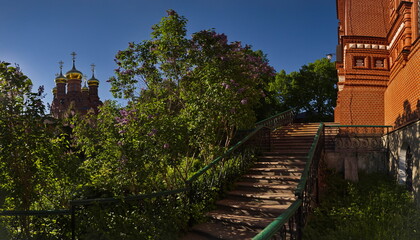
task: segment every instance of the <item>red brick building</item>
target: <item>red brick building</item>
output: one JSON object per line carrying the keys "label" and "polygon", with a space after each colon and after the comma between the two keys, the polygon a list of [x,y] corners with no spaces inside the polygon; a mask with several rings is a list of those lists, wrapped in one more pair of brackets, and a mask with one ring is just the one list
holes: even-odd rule
{"label": "red brick building", "polygon": [[[92,109],[97,112],[97,106],[102,105],[102,103],[99,98],[98,93],[99,80],[94,77],[94,66],[92,63],[92,77],[88,80],[83,76],[82,72],[78,71],[75,66],[75,53],[72,53],[73,57],[73,67],[64,76],[62,73],[62,66],[63,62],[60,62],[60,74],[55,79],[56,86],[53,90],[53,101],[51,105],[51,114],[56,118],[61,118],[67,111],[72,110],[82,114],[86,114],[88,110]],[[83,88],[82,85],[82,80],[83,82]]]}
{"label": "red brick building", "polygon": [[337,68],[339,77],[337,106],[335,110],[335,121],[344,124],[392,125],[397,127],[419,119],[420,109],[420,20],[419,12],[420,0],[403,1],[399,0],[337,0],[337,14],[339,21],[338,37],[339,43],[337,50]]}
{"label": "red brick building", "polygon": [[[338,34],[337,60],[336,64],[339,78],[337,104],[335,110],[335,122],[345,125],[388,125],[394,128],[382,137],[382,141],[387,150],[387,168],[395,174],[400,184],[406,184],[409,189],[414,192],[416,201],[420,206],[420,88],[420,0],[336,0],[339,23]],[[363,161],[360,156],[356,154],[354,168],[358,168]],[[378,157],[374,156],[363,163],[370,164]]]}

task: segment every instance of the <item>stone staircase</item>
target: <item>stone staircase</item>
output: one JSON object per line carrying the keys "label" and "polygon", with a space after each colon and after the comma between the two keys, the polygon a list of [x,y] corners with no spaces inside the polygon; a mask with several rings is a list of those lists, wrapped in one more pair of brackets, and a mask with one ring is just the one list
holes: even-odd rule
{"label": "stone staircase", "polygon": [[290,206],[295,199],[294,192],[298,184],[302,172],[306,163],[306,158],[319,125],[320,124],[292,124],[294,125],[285,126],[272,132],[271,149],[269,152],[264,152],[258,159],[250,170],[239,181],[234,184],[234,190],[227,192],[225,198],[216,202],[216,209],[206,214],[209,218],[208,222],[193,226],[189,233],[182,237],[181,240],[237,239],[252,239],[257,233],[263,229]]}

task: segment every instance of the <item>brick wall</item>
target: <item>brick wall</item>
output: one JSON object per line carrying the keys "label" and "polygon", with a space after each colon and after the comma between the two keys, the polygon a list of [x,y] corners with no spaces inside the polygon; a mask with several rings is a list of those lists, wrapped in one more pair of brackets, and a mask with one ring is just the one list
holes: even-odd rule
{"label": "brick wall", "polygon": [[345,0],[337,0],[337,9],[338,17],[341,23],[342,23],[341,27],[344,35],[385,37],[389,29],[389,12],[388,10],[389,0],[351,0],[353,1]]}
{"label": "brick wall", "polygon": [[386,91],[385,92],[385,124],[390,125],[394,125],[398,119],[405,120],[401,118],[411,117],[409,115],[415,114],[419,112],[420,86],[420,39],[418,39],[413,48],[411,53],[408,57],[406,63],[395,63],[398,64],[392,68],[394,68],[391,74],[391,78]]}
{"label": "brick wall", "polygon": [[384,125],[384,94],[385,88],[377,87],[351,86],[345,86],[343,90],[340,93],[339,112],[335,111],[338,116],[336,116],[336,121],[338,121],[342,124],[359,125]]}

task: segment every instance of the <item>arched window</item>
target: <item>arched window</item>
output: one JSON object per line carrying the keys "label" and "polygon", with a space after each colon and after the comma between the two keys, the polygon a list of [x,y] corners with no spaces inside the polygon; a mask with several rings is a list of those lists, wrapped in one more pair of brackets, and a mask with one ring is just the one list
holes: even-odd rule
{"label": "arched window", "polygon": [[408,145],[406,152],[406,176],[407,174],[406,180],[406,184],[407,188],[409,191],[413,191],[413,160],[411,150],[409,146]]}
{"label": "arched window", "polygon": [[410,147],[407,143],[404,143],[401,148],[398,157],[398,181],[400,185],[405,185],[409,191],[413,191],[413,159]]}

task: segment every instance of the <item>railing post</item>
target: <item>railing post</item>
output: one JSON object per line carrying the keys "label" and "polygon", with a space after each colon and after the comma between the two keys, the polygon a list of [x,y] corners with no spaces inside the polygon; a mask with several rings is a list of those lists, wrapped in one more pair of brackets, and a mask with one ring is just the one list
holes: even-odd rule
{"label": "railing post", "polygon": [[[187,191],[187,199],[186,204],[190,206],[186,209],[192,209],[192,201],[193,197],[192,190],[192,181],[188,180],[186,182],[186,186],[188,190]],[[193,216],[191,211],[189,211],[188,214],[189,219],[188,220],[188,224],[190,227],[193,223]]]}
{"label": "railing post", "polygon": [[303,232],[302,230],[304,226],[303,221],[303,204],[298,208],[297,217],[297,228],[296,226],[297,234],[297,239],[300,240],[303,238]]}

